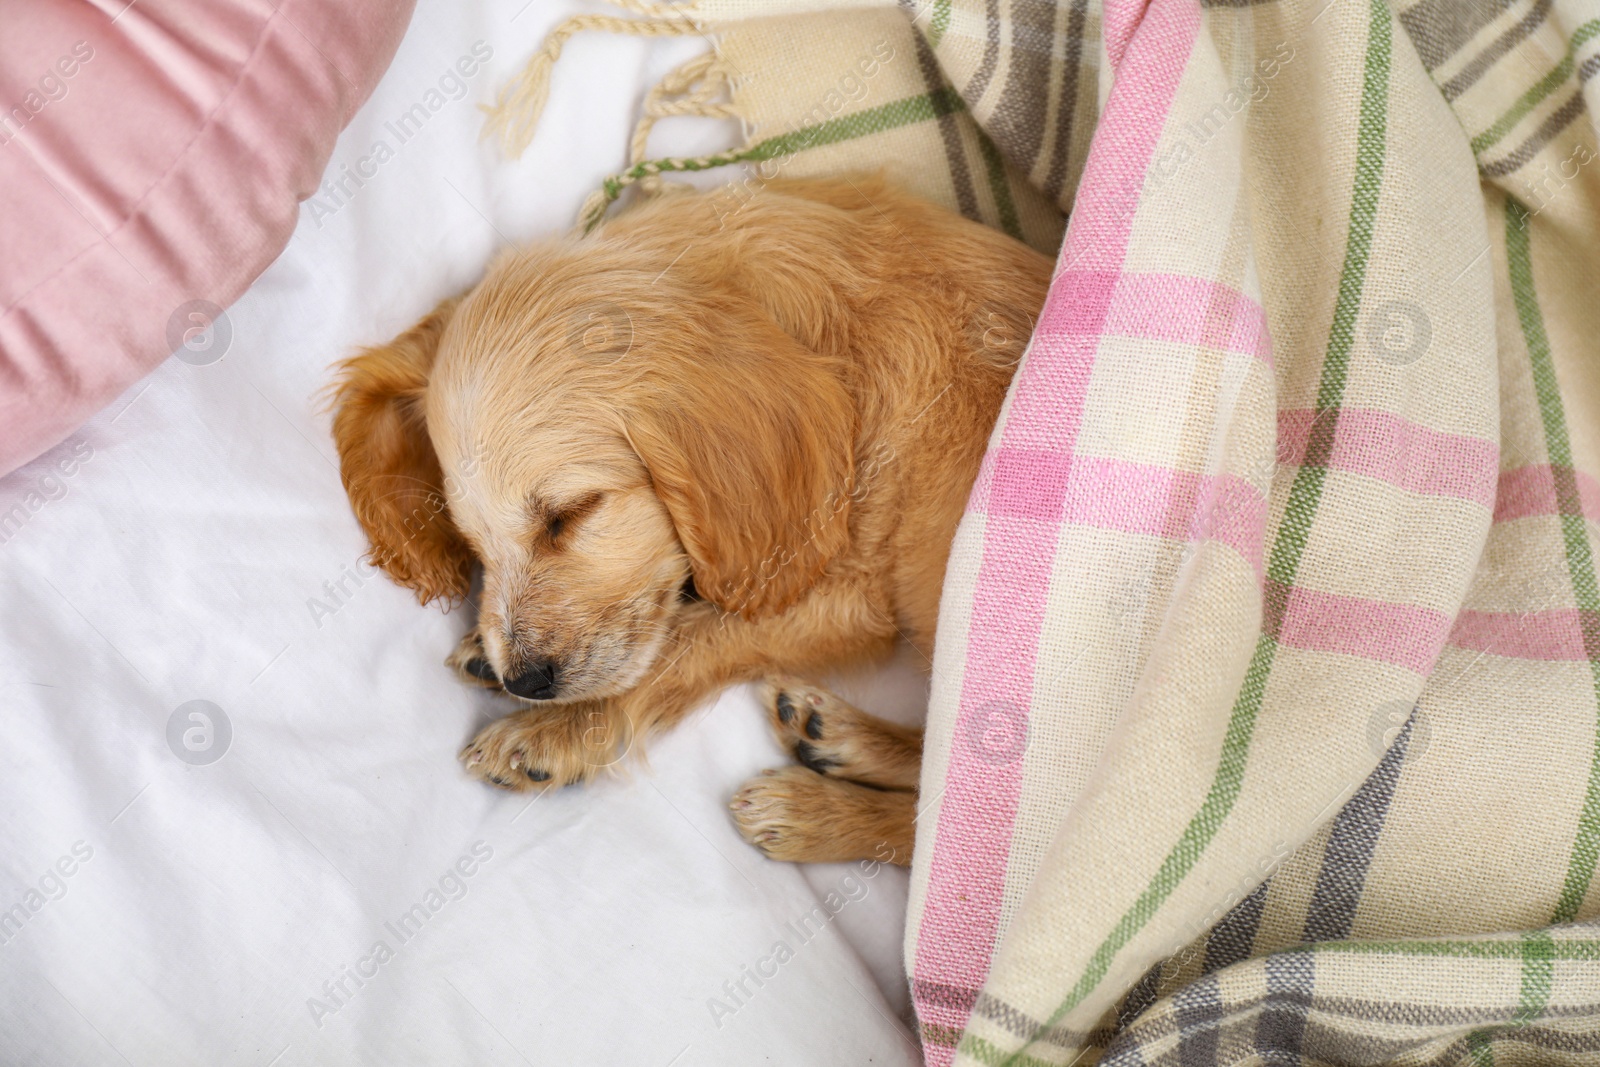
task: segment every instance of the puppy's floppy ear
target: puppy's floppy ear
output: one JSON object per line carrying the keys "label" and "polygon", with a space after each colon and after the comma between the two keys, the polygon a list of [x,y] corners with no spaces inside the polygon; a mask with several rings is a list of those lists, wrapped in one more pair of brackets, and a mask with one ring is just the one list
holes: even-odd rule
{"label": "puppy's floppy ear", "polygon": [[341,459],[341,476],[354,511],[371,543],[370,558],[396,581],[414,590],[422,603],[463,597],[468,592],[473,558],[446,510],[443,475],[426,430],[422,401],[440,337],[458,300],[443,301],[430,314],[388,344],[367,348],[341,364],[334,388],[334,435]]}
{"label": "puppy's floppy ear", "polygon": [[747,305],[735,311],[725,308],[699,319],[699,330],[674,330],[647,354],[650,366],[625,408],[625,433],[645,464],[689,557],[696,591],[722,609],[750,619],[781,612],[798,600],[848,542],[848,515],[853,486],[856,413],[839,363],[805,347]]}

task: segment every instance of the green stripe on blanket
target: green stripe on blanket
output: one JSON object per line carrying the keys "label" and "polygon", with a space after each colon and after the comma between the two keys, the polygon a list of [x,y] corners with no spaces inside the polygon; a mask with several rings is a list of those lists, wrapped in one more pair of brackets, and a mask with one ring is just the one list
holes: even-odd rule
{"label": "green stripe on blanket", "polygon": [[759,142],[740,157],[743,161],[761,162],[805,150],[882,132],[911,124],[933,120],[965,109],[965,101],[951,88],[946,86],[922,95],[900,100],[842,118],[803,128]]}
{"label": "green stripe on blanket", "polygon": [[603,187],[610,198],[615,199],[632,181],[657,174],[705,171],[739,163],[758,163],[791,156],[797,153],[928,121],[963,110],[965,102],[948,86],[931,92],[899,100],[865,111],[773,136],[744,149],[713,154],[705,157],[670,157],[645,161],[605,180]]}
{"label": "green stripe on blanket", "polygon": [[[1319,942],[1285,948],[1284,953],[1372,956],[1412,956],[1422,958],[1448,958],[1494,960],[1524,960],[1528,959],[1527,934],[1518,934],[1514,938],[1470,940],[1358,941]],[[1600,940],[1564,938],[1552,941],[1547,931],[1533,931],[1550,944],[1541,957],[1550,960],[1600,961]]]}
{"label": "green stripe on blanket", "polygon": [[[1531,366],[1560,515],[1568,569],[1579,612],[1600,613],[1600,594],[1581,501],[1574,474],[1573,456],[1562,399],[1533,276],[1529,214],[1515,198],[1507,197],[1505,211],[1507,256],[1513,295]],[[1566,883],[1552,921],[1565,923],[1575,918],[1590,886],[1600,854],[1600,737],[1597,740],[1585,799],[1569,862]],[[1600,648],[1593,643],[1594,637],[1585,626],[1584,637],[1596,693],[1596,707],[1600,710]]]}
{"label": "green stripe on blanket", "polygon": [[1575,72],[1575,53],[1591,40],[1600,35],[1600,18],[1582,24],[1573,35],[1564,58],[1542,79],[1531,87],[1490,127],[1472,139],[1471,146],[1474,153],[1480,153],[1497,143],[1528,114],[1555,91],[1572,78]]}

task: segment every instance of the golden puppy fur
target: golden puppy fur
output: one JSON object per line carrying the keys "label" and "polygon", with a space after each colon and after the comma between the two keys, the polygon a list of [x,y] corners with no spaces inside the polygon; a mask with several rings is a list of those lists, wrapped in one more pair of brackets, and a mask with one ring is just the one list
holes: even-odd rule
{"label": "golden puppy fur", "polygon": [[425,601],[466,597],[475,564],[484,570],[477,629],[450,658],[465,679],[504,687],[529,705],[484,729],[461,755],[470,774],[510,790],[540,789],[585,780],[731,682],[761,678],[774,729],[804,765],[753,778],[731,801],[741,832],[768,855],[789,860],[910,859],[921,736],[865,714],[790,676],[886,657],[900,636],[930,657],[947,552],[1007,386],[1049,282],[1050,260],[1007,237],[909,196],[879,178],[775,181],[727,216],[702,194],[663,197],[613,219],[590,236],[556,239],[500,256],[476,289],[443,303],[404,335],[344,362],[336,386],[335,432],[346,489],[380,566]]}

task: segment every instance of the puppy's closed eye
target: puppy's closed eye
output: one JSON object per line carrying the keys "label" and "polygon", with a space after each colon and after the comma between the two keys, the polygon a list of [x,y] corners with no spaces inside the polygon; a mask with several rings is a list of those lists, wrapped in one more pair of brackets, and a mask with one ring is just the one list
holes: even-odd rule
{"label": "puppy's closed eye", "polygon": [[549,545],[559,547],[564,535],[598,508],[605,494],[594,492],[558,505],[544,504],[534,504],[535,520],[541,524],[540,539]]}

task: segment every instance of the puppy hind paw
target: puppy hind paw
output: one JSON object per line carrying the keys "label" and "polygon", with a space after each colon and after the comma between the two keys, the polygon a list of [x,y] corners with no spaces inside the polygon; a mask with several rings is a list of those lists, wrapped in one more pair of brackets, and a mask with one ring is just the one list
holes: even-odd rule
{"label": "puppy hind paw", "polygon": [[823,777],[804,767],[790,767],[766,771],[745,783],[731,798],[728,806],[742,838],[773,860],[788,862],[834,862],[868,858],[904,864],[910,856],[909,846],[902,844],[898,851],[890,842],[904,842],[914,819],[914,794],[882,791],[853,783]]}
{"label": "puppy hind paw", "polygon": [[769,711],[775,733],[780,743],[799,763],[825,775],[846,765],[845,754],[838,749],[839,736],[828,738],[828,714],[844,705],[825,690],[793,679],[780,677],[767,680],[763,688],[762,701]]}
{"label": "puppy hind paw", "polygon": [[809,809],[817,808],[817,786],[828,784],[807,769],[790,767],[780,770],[769,770],[742,786],[730,800],[729,807],[738,830],[743,838],[770,858],[781,861],[802,862],[826,843],[826,836],[807,813]]}
{"label": "puppy hind paw", "polygon": [[769,678],[760,694],[778,741],[800,765],[825,776],[892,788],[915,788],[920,757],[920,737],[917,732],[883,721],[850,705],[824,688],[786,677]]}

